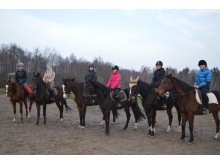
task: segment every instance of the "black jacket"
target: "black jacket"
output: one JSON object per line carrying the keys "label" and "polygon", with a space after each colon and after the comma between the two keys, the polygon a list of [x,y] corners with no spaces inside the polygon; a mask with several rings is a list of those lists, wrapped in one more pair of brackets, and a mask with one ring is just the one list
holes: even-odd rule
{"label": "black jacket", "polygon": [[156,69],[158,70],[154,71],[154,74],[151,85],[154,87],[158,87],[163,79],[165,78],[165,72],[164,68],[160,68],[162,69]]}
{"label": "black jacket", "polygon": [[20,70],[22,71],[18,70],[17,70],[15,74],[15,78],[17,83],[19,83],[24,84],[22,83],[26,82],[27,78],[27,74],[25,70]]}
{"label": "black jacket", "polygon": [[84,81],[85,82],[91,79],[93,80],[91,81],[97,81],[97,77],[96,72],[92,71],[88,71],[85,76]]}

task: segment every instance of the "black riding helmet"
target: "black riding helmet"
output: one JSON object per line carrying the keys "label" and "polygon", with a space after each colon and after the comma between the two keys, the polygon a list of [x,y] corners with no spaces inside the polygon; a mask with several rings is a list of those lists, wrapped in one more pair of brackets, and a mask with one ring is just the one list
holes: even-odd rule
{"label": "black riding helmet", "polygon": [[94,65],[95,64],[91,64],[90,63],[89,68],[91,67],[95,68]]}
{"label": "black riding helmet", "polygon": [[116,69],[119,70],[119,67],[116,65],[112,67],[112,70]]}
{"label": "black riding helmet", "polygon": [[156,63],[156,67],[158,65],[163,66],[163,62],[161,61],[157,61]]}
{"label": "black riding helmet", "polygon": [[202,65],[206,65],[207,68],[207,62],[204,60],[200,60],[198,64],[198,66]]}

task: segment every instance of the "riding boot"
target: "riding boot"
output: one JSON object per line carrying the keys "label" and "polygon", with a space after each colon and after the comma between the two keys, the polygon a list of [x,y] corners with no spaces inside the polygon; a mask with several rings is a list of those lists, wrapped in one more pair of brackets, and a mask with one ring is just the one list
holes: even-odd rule
{"label": "riding boot", "polygon": [[55,101],[53,91],[52,89],[49,89],[50,96],[49,97],[48,104],[56,102]]}
{"label": "riding boot", "polygon": [[203,110],[203,114],[208,114],[209,112],[208,108],[208,104],[209,100],[207,94],[203,94],[202,96]]}

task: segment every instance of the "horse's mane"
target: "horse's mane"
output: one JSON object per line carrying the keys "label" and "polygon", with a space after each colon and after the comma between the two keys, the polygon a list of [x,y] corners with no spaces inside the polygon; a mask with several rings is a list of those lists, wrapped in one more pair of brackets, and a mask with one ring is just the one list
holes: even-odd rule
{"label": "horse's mane", "polygon": [[175,77],[172,77],[174,80],[178,82],[178,83],[184,91],[189,91],[193,89],[194,89],[194,88],[185,82]]}
{"label": "horse's mane", "polygon": [[141,90],[141,94],[144,95],[148,95],[149,90],[150,86],[151,85],[139,79],[137,83]]}
{"label": "horse's mane", "polygon": [[94,86],[94,87],[98,88],[103,91],[106,91],[110,89],[108,88],[104,85],[96,81],[97,82],[93,81],[95,82],[92,82]]}

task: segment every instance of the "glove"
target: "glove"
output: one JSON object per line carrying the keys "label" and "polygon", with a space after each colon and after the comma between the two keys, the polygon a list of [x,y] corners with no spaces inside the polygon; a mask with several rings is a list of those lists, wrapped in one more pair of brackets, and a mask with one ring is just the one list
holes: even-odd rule
{"label": "glove", "polygon": [[22,84],[24,82],[21,80],[19,80],[19,84]]}

